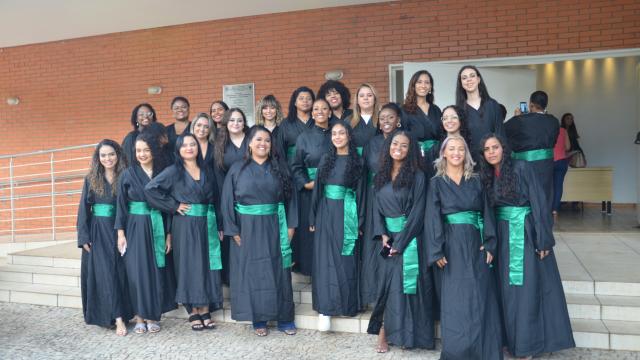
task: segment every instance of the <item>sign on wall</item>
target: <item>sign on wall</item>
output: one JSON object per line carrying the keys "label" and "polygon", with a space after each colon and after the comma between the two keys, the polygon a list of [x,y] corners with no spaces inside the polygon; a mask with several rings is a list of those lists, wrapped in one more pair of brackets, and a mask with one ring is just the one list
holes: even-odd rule
{"label": "sign on wall", "polygon": [[248,126],[253,126],[255,122],[254,116],[255,114],[255,83],[247,83],[245,84],[241,84],[223,85],[223,101],[231,108],[237,107],[241,109],[245,114]]}

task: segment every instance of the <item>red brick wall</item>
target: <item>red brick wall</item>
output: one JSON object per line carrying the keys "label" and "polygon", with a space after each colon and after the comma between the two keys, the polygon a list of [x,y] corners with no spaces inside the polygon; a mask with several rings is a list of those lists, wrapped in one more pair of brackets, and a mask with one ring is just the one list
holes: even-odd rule
{"label": "red brick wall", "polygon": [[[303,84],[318,89],[326,70],[342,69],[345,75],[344,82],[352,89],[365,80],[377,87],[382,101],[386,101],[388,94],[388,64],[401,62],[550,54],[640,47],[640,2],[635,0],[593,1],[570,0],[556,1],[407,1],[305,11],[213,21],[0,49],[0,123],[5,134],[0,144],[0,154],[4,154],[96,142],[105,136],[120,141],[130,129],[130,110],[139,102],[149,102],[155,107],[162,122],[170,123],[169,100],[176,95],[188,96],[192,104],[192,113],[207,110],[211,100],[221,98],[222,84],[255,82],[257,98],[273,92],[286,107],[291,90]],[[161,95],[146,95],[147,87],[160,84],[164,90]],[[22,102],[17,106],[6,106],[5,98],[18,95]]]}

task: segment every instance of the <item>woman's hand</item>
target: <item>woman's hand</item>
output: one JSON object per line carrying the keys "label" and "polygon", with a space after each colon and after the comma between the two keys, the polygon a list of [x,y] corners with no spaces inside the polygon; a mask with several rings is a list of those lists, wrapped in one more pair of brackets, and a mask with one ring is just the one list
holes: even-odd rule
{"label": "woman's hand", "polygon": [[288,228],[287,235],[288,233],[288,240],[291,241],[295,233],[295,228]]}
{"label": "woman's hand", "polygon": [[383,234],[382,236],[381,234],[382,242],[383,247],[389,247],[388,242],[390,238],[388,235]]}
{"label": "woman's hand", "polygon": [[218,231],[219,240],[222,242],[224,238],[224,232],[222,231]]}
{"label": "woman's hand", "polygon": [[241,247],[241,239],[240,235],[235,235],[234,234],[233,239],[239,247],[240,245]]}
{"label": "woman's hand", "polygon": [[82,245],[83,249],[87,252],[91,252],[91,245],[88,243]]}
{"label": "woman's hand", "polygon": [[118,237],[117,245],[118,247],[118,251],[120,252],[121,256],[123,256],[127,245],[127,241],[125,235],[123,234],[119,234]]}
{"label": "woman's hand", "polygon": [[442,258],[436,261],[437,266],[441,269],[443,269],[448,263],[446,257],[442,257]]}
{"label": "woman's hand", "polygon": [[550,251],[548,250],[541,250],[536,252],[538,253],[538,254],[540,258],[540,260],[544,259],[545,257],[549,255]]}
{"label": "woman's hand", "polygon": [[180,203],[180,204],[177,210],[175,211],[181,215],[185,215],[189,210],[191,206],[190,204]]}
{"label": "woman's hand", "polygon": [[167,234],[166,236],[165,245],[165,254],[167,254],[171,251],[172,247],[172,238],[171,234]]}
{"label": "woman's hand", "polygon": [[[493,259],[493,255],[488,251],[486,251],[487,256],[486,259],[486,263],[489,264],[491,263]],[[480,247],[480,251],[484,251],[486,247],[482,246]]]}
{"label": "woman's hand", "polygon": [[309,229],[310,232],[315,232],[315,226],[310,226]]}
{"label": "woman's hand", "polygon": [[307,190],[312,190],[315,184],[315,181],[311,181],[307,183],[302,186]]}

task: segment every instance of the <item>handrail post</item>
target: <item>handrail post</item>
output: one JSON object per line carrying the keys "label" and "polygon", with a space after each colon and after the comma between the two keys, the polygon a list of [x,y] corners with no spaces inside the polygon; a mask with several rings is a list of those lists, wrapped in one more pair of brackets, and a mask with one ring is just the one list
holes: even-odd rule
{"label": "handrail post", "polygon": [[14,159],[12,156],[9,161],[9,173],[10,195],[10,205],[11,227],[11,241],[15,243],[15,209],[14,190],[13,167]]}
{"label": "handrail post", "polygon": [[50,157],[50,161],[51,183],[51,212],[52,234],[52,240],[55,241],[56,239],[56,223],[55,219],[56,215],[55,208],[55,186],[54,163],[54,154],[55,153],[51,152]]}

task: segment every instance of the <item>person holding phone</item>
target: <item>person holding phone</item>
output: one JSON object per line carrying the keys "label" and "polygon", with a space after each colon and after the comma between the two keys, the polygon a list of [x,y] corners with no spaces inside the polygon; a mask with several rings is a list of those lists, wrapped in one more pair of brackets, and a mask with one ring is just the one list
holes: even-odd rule
{"label": "person holding phone", "polygon": [[516,115],[507,121],[504,126],[507,141],[513,151],[512,156],[516,159],[528,161],[532,163],[546,193],[546,199],[548,203],[547,209],[551,211],[553,200],[553,188],[554,148],[559,132],[560,122],[553,116],[545,112],[548,102],[548,95],[543,91],[536,91],[531,94],[529,102],[530,113],[520,113],[516,109]]}
{"label": "person holding phone", "polygon": [[422,166],[421,153],[416,139],[405,130],[399,130],[385,139],[380,158],[379,169],[375,177],[375,189],[377,193],[375,200],[374,223],[376,238],[380,239],[384,258],[380,260],[379,288],[376,304],[372,313],[367,333],[378,334],[377,353],[388,352],[388,343],[407,348],[434,348],[433,283],[428,271],[424,240],[422,235],[425,206],[426,180]]}

